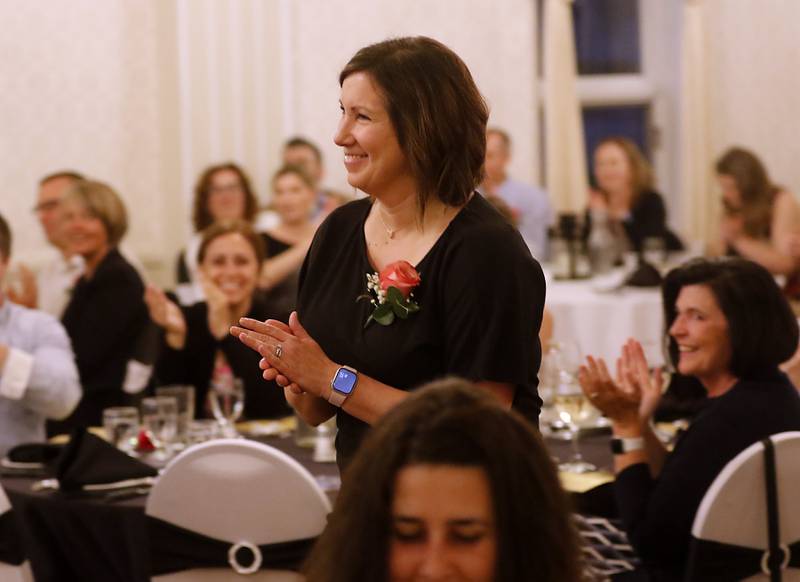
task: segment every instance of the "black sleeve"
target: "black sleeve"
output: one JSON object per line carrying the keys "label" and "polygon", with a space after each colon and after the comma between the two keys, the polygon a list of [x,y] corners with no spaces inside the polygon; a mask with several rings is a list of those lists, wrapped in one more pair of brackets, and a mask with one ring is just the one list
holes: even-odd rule
{"label": "black sleeve", "polygon": [[540,266],[531,256],[518,234],[514,230],[493,226],[470,234],[454,248],[447,262],[449,266],[441,283],[445,355],[445,367],[448,372],[476,381],[492,381],[516,385],[515,401],[525,402],[533,398],[535,410],[522,412],[538,415],[539,402],[536,393],[537,375],[541,358],[541,350],[538,337],[545,299],[545,282]]}
{"label": "black sleeve", "polygon": [[176,279],[178,284],[185,284],[191,282],[188,269],[185,258],[185,249],[180,251],[176,263]]}
{"label": "black sleeve", "polygon": [[98,370],[105,367],[108,361],[122,349],[125,343],[130,343],[131,354],[140,331],[149,317],[143,298],[144,286],[132,267],[129,272],[117,270],[104,274],[91,298],[91,307],[82,311],[80,318],[75,323],[76,328],[73,338],[73,347],[78,365],[84,378],[92,378]]}
{"label": "black sleeve", "polygon": [[661,196],[657,192],[650,191],[643,193],[632,210],[630,219],[623,223],[627,234],[635,250],[640,250],[645,239],[649,237],[664,237],[666,232],[666,210]]}
{"label": "black sleeve", "polygon": [[657,480],[651,480],[647,465],[643,463],[631,466],[617,475],[615,483],[616,500],[631,543],[646,563],[663,565],[678,564],[682,567],[686,560],[691,529],[697,509],[711,483],[725,465],[738,452],[736,430],[721,414],[711,414],[698,421],[684,434],[669,457]]}

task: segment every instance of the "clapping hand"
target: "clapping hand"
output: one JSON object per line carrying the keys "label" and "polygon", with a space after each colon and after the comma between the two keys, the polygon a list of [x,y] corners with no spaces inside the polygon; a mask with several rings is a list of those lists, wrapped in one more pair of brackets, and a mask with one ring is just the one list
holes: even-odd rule
{"label": "clapping hand", "polygon": [[9,286],[4,290],[9,300],[17,304],[33,309],[37,308],[38,298],[38,290],[35,276],[31,270],[23,264],[19,264],[17,267],[19,282],[19,287]]}
{"label": "clapping hand", "polygon": [[605,363],[602,359],[587,358],[587,365],[581,366],[578,376],[579,383],[590,402],[616,424],[628,426],[640,425],[650,420],[660,400],[663,382],[660,367],[651,374],[641,344],[634,340],[629,340],[623,347],[621,356],[617,361],[616,380],[612,379]]}
{"label": "clapping hand", "polygon": [[149,311],[150,317],[155,324],[165,329],[167,336],[167,343],[174,349],[182,349],[185,343],[186,331],[186,322],[180,309],[176,304],[169,300],[164,292],[159,288],[153,285],[148,285],[145,290],[145,294],[144,299]]}
{"label": "clapping hand", "polygon": [[201,270],[198,274],[198,278],[204,293],[208,309],[208,323],[211,334],[218,340],[224,338],[228,333],[230,328],[235,322],[235,317],[232,313],[227,296],[212,280],[206,273]]}
{"label": "clapping hand", "polygon": [[265,380],[274,380],[287,391],[287,397],[291,394],[299,395],[305,393],[327,399],[326,391],[330,380],[338,367],[325,354],[319,345],[306,331],[300,323],[297,313],[293,312],[290,317],[288,325],[276,320],[259,321],[247,318],[240,319],[239,325],[231,327],[230,332],[246,345],[263,356],[260,364]]}

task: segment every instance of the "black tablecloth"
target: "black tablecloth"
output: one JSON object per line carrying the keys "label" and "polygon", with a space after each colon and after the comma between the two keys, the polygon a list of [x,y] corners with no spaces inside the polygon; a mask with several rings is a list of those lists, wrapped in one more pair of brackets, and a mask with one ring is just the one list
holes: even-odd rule
{"label": "black tablecloth", "polygon": [[[144,511],[146,497],[142,496],[130,499],[108,502],[94,498],[80,498],[52,492],[32,492],[30,486],[36,479],[16,477],[2,477],[2,484],[9,497],[18,522],[23,549],[30,561],[37,582],[148,582],[149,560]],[[335,463],[316,463],[311,460],[311,450],[297,447],[291,439],[273,437],[260,440],[285,452],[297,460],[316,477],[323,475],[333,477],[339,475]],[[587,459],[604,469],[610,469],[611,456],[608,450],[608,436],[602,435],[582,439],[581,449]],[[564,461],[572,451],[568,442],[548,439],[547,443],[553,455]]]}
{"label": "black tablecloth", "polygon": [[[113,501],[94,498],[82,498],[54,492],[31,492],[31,486],[37,479],[4,476],[1,480],[11,502],[19,528],[23,548],[30,562],[37,582],[149,582],[149,558],[144,511],[146,496]],[[314,463],[311,458],[313,451],[296,446],[291,438],[270,437],[257,439],[285,452],[297,460],[315,476],[338,476],[338,470],[335,463]]]}

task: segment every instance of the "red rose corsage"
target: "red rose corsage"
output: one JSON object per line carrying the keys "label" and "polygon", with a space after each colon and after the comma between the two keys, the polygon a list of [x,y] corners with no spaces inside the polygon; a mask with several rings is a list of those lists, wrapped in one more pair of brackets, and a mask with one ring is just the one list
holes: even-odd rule
{"label": "red rose corsage", "polygon": [[367,294],[361,295],[358,299],[368,299],[375,308],[365,323],[365,328],[373,321],[385,326],[391,325],[396,318],[407,319],[409,315],[420,310],[420,306],[414,301],[413,291],[420,283],[421,279],[419,274],[409,262],[403,260],[390,263],[379,273],[366,273],[367,283]]}

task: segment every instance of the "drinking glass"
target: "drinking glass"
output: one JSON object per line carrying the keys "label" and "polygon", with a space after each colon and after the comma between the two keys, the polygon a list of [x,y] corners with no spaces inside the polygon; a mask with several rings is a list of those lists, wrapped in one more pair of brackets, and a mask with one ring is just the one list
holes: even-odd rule
{"label": "drinking glass", "polygon": [[658,269],[662,269],[666,262],[666,248],[664,239],[661,237],[646,237],[642,243],[642,255],[644,260],[651,265]]}
{"label": "drinking glass", "polygon": [[175,397],[167,396],[156,396],[142,399],[141,406],[143,427],[147,432],[156,449],[156,456],[167,459],[171,453],[171,445],[177,433],[178,415],[178,404]]}
{"label": "drinking glass", "polygon": [[211,410],[221,428],[223,436],[230,438],[239,436],[235,427],[235,423],[241,416],[244,409],[245,397],[243,383],[240,378],[234,378],[229,382],[212,382],[209,388],[208,395]]}
{"label": "drinking glass", "polygon": [[195,390],[193,386],[187,385],[170,385],[156,388],[155,392],[157,396],[175,397],[178,408],[178,418],[176,436],[176,444],[179,448],[186,444],[189,425],[194,418],[195,410]]}
{"label": "drinking glass", "polygon": [[584,473],[597,470],[597,467],[583,458],[579,447],[579,440],[581,424],[593,416],[593,408],[586,398],[577,382],[567,384],[563,383],[558,386],[554,399],[554,406],[562,422],[567,426],[572,447],[572,455],[569,460],[559,465],[559,470],[571,473]]}
{"label": "drinking glass", "polygon": [[103,426],[108,441],[119,449],[131,455],[135,447],[139,428],[139,415],[138,410],[134,407],[110,407],[103,410]]}
{"label": "drinking glass", "polygon": [[187,429],[187,446],[198,444],[212,440],[219,436],[219,423],[215,420],[209,419],[191,420]]}
{"label": "drinking glass", "polygon": [[576,342],[560,342],[557,346],[557,350],[553,355],[553,365],[557,371],[553,395],[553,405],[558,418],[568,430],[568,436],[572,446],[572,456],[569,461],[559,465],[559,470],[575,473],[583,473],[596,470],[594,465],[584,460],[580,452],[579,443],[581,424],[590,419],[594,413],[594,409],[585,397],[577,380],[577,376],[581,361],[581,352]]}

